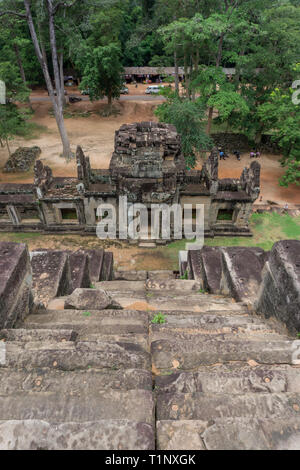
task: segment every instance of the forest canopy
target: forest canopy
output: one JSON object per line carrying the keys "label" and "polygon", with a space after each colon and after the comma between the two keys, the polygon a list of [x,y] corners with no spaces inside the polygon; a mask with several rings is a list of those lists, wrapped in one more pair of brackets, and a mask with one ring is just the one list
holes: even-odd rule
{"label": "forest canopy", "polygon": [[[0,79],[9,82],[9,102],[28,101],[30,87],[45,86],[53,103],[54,113],[63,143],[63,156],[73,156],[62,116],[65,104],[64,89],[64,76],[70,72],[78,77],[82,89],[88,89],[92,100],[107,96],[109,107],[120,95],[124,80],[124,67],[136,66],[175,67],[184,69],[183,93],[179,96],[178,77],[175,76],[175,92],[157,112],[160,119],[173,120],[182,112],[191,117],[191,128],[182,125],[183,138],[193,134],[193,125],[198,129],[197,143],[207,143],[214,123],[224,124],[230,131],[244,133],[255,145],[259,145],[262,135],[267,133],[282,150],[282,163],[286,168],[286,174],[281,181],[282,186],[299,182],[300,148],[300,104],[291,98],[296,90],[291,87],[300,77],[300,0],[191,0],[0,0]],[[11,135],[15,124],[25,117],[19,116],[17,107],[11,106],[9,112],[12,117]],[[189,164],[193,164],[193,141],[186,141]],[[223,67],[236,69],[230,80],[223,73]],[[7,129],[1,138],[7,139]]]}

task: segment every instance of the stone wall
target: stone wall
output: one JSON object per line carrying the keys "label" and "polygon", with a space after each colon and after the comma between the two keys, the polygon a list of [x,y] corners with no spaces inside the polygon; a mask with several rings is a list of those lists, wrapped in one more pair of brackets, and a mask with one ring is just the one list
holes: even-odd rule
{"label": "stone wall", "polygon": [[26,246],[21,244],[8,243],[4,242],[0,244],[0,329],[5,328],[13,328],[18,322],[23,320],[30,312],[32,301],[31,286],[32,288],[32,275],[28,252]]}
{"label": "stone wall", "polygon": [[256,304],[256,312],[267,317],[273,316],[285,323],[291,332],[296,333],[300,333],[300,241],[292,240],[289,241],[281,241],[275,244],[270,254],[269,260],[265,265],[263,273],[263,281],[258,296],[258,300]]}
{"label": "stone wall", "polygon": [[243,153],[250,152],[254,147],[259,149],[262,153],[276,153],[280,154],[282,152],[276,143],[272,142],[271,136],[267,135],[263,135],[260,143],[256,144],[250,141],[246,136],[242,134],[230,133],[217,133],[212,135],[213,140],[218,147],[222,147],[224,149],[228,152],[233,152],[237,150]]}

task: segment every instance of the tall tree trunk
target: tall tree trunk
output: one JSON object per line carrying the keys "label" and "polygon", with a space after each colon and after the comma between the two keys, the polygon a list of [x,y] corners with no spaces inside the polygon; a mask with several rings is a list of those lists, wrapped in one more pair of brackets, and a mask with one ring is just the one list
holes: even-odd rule
{"label": "tall tree trunk", "polygon": [[53,107],[55,117],[63,145],[63,156],[69,159],[72,155],[71,149],[64,122],[63,112],[63,108],[61,105],[61,90],[58,67],[56,45],[53,14],[52,2],[48,0],[48,6],[51,12],[49,19],[50,38],[53,61],[53,65],[55,69],[55,82],[58,98],[56,99],[47,63],[45,60],[39,44],[31,12],[30,4],[30,0],[24,0],[24,3],[26,11],[27,21],[34,46],[37,57],[42,69],[49,94]]}
{"label": "tall tree trunk", "polygon": [[8,151],[9,156],[10,158],[11,154],[10,148],[8,142],[8,138],[5,139]]}
{"label": "tall tree trunk", "polygon": [[66,97],[64,93],[64,66],[63,68],[64,60],[64,55],[62,51],[59,56],[59,63],[60,75],[62,94],[62,105],[63,107],[66,105],[67,101]]}
{"label": "tall tree trunk", "polygon": [[107,99],[108,97],[108,110],[110,114],[112,110],[112,94],[110,90],[108,93]]}
{"label": "tall tree trunk", "polygon": [[[216,67],[219,67],[221,64],[223,48],[225,33],[222,33],[220,37],[219,43],[217,56],[216,61]],[[207,134],[210,135],[211,131],[213,115],[214,108],[209,106],[208,115]]]}
{"label": "tall tree trunk", "polygon": [[177,56],[177,52],[175,49],[174,53],[174,57],[175,73],[175,90],[178,95],[179,95],[179,69]]}
{"label": "tall tree trunk", "polygon": [[15,43],[14,42],[13,46],[17,61],[20,72],[21,77],[23,82],[26,87],[27,85],[26,78],[24,69],[18,45]]}

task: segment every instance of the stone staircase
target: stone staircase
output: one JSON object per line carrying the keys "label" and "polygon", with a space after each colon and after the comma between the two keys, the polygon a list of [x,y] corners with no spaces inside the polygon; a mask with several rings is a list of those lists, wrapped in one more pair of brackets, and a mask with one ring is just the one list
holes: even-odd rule
{"label": "stone staircase", "polygon": [[[50,301],[47,306],[30,315],[14,329],[0,330],[0,340],[5,341],[7,362],[0,369],[0,449],[110,449],[117,450],[276,449],[298,449],[300,445],[300,369],[293,364],[294,337],[289,336],[282,323],[255,315],[244,303],[239,303],[228,297],[204,293],[198,280],[179,280],[170,272],[116,273],[117,280],[97,282],[86,293],[94,294],[95,290],[107,292],[119,308],[100,310],[95,303],[92,309],[63,309],[67,296]],[[161,324],[154,322],[157,314],[164,320]]]}

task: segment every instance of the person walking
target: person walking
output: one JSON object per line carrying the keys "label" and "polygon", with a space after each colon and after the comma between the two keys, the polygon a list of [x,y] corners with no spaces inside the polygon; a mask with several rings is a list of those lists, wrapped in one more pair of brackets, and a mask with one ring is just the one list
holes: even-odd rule
{"label": "person walking", "polygon": [[236,150],[234,153],[234,154],[239,162],[240,160],[241,162],[241,154],[239,150]]}
{"label": "person walking", "polygon": [[250,158],[256,158],[256,151],[252,150],[250,153]]}

